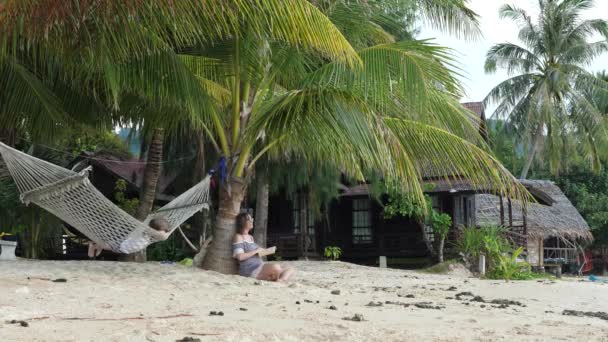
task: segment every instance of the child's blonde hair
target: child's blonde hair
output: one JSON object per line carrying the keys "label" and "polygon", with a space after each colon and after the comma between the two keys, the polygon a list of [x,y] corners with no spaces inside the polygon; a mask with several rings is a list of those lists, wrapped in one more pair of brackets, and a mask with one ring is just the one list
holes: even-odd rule
{"label": "child's blonde hair", "polygon": [[149,222],[149,226],[154,229],[158,231],[169,231],[170,228],[169,223],[166,219],[162,218],[154,218]]}

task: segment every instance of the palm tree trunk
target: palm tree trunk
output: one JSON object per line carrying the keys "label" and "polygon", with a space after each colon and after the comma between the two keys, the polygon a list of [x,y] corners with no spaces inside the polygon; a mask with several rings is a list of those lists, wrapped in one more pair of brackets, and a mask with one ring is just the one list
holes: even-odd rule
{"label": "palm tree trunk", "polygon": [[232,176],[231,178],[220,184],[219,193],[219,205],[214,232],[214,239],[209,248],[205,257],[202,268],[219,272],[226,274],[235,274],[238,268],[236,260],[232,256],[231,246],[233,237],[236,232],[236,217],[239,213],[245,193],[246,187],[244,180]]}
{"label": "palm tree trunk", "polygon": [[443,252],[444,250],[444,246],[445,238],[441,237],[440,240],[438,250],[438,262],[441,263],[444,261],[444,256]]}
{"label": "palm tree trunk", "polygon": [[266,246],[267,242],[268,205],[269,203],[269,182],[267,173],[265,169],[260,168],[256,174],[257,186],[255,221],[254,238],[260,246]]}
{"label": "palm tree trunk", "polygon": [[[192,184],[194,185],[200,182],[203,178],[205,174],[205,156],[204,145],[203,132],[197,133],[196,140],[197,149],[196,150],[196,156],[192,178]],[[206,238],[205,225],[205,215],[202,211],[193,215],[193,221],[195,230],[198,231],[203,240]]]}
{"label": "palm tree trunk", "polygon": [[[206,255],[207,249],[204,245],[204,241],[208,238],[207,233],[207,223],[209,212],[209,210],[204,210],[193,215],[193,223],[195,230],[199,232],[200,236],[199,251],[193,259],[195,260],[195,266],[200,267]],[[196,184],[202,180],[206,171],[205,163],[204,136],[202,132],[196,134],[196,142],[197,148],[196,153],[196,157],[192,179],[192,184]]]}
{"label": "palm tree trunk", "polygon": [[[164,135],[164,130],[160,128],[156,128],[153,133],[148,153],[147,162],[144,172],[144,177],[140,197],[140,201],[136,211],[135,218],[143,222],[152,210],[156,194],[156,188],[161,172],[161,166]],[[141,250],[143,251],[126,255],[120,259],[124,261],[146,262],[146,249]]]}
{"label": "palm tree trunk", "polygon": [[534,141],[530,148],[530,150],[520,176],[520,179],[526,179],[527,176],[530,168],[535,156],[539,139],[540,138],[534,138]]}

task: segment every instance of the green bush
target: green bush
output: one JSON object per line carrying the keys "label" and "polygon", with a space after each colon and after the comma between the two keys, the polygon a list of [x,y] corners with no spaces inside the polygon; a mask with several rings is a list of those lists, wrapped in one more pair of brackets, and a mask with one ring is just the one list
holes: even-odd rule
{"label": "green bush", "polygon": [[326,246],[324,250],[324,256],[329,259],[334,260],[334,261],[339,259],[342,253],[342,251],[340,247],[334,246]]}
{"label": "green bush", "polygon": [[429,219],[434,232],[439,240],[439,244],[437,248],[438,258],[438,262],[441,263],[444,261],[443,254],[445,240],[448,234],[449,230],[452,225],[452,221],[450,215],[444,213],[440,213],[432,209],[431,211]]}
{"label": "green bush", "polygon": [[139,198],[132,198],[130,199],[126,197],[127,183],[124,179],[118,179],[115,184],[114,192],[114,198],[118,206],[126,212],[131,215],[135,215],[137,208],[139,205]]}
{"label": "green bush", "polygon": [[537,279],[539,275],[532,273],[529,264],[525,262],[518,262],[517,259],[523,251],[525,247],[520,247],[515,250],[511,243],[507,238],[505,228],[498,226],[488,226],[479,228],[473,227],[468,227],[464,229],[462,238],[457,242],[457,248],[469,264],[476,265],[480,254],[485,254],[488,267],[486,277],[492,279],[520,280]]}
{"label": "green bush", "polygon": [[529,264],[525,262],[518,262],[517,259],[525,249],[522,246],[514,250],[512,245],[505,235],[505,228],[498,226],[487,226],[478,228],[474,227],[468,227],[464,229],[463,236],[457,243],[457,249],[464,257],[469,264],[476,265],[480,254],[486,255],[488,270],[486,277],[490,279],[519,280],[529,280],[543,278],[551,278],[546,275],[532,272]]}
{"label": "green bush", "polygon": [[463,256],[468,263],[476,265],[480,254],[485,254],[490,268],[493,268],[503,254],[513,251],[513,248],[510,242],[505,236],[505,229],[500,226],[488,226],[484,227],[468,227],[464,229],[462,238],[457,243],[457,249]]}
{"label": "green bush", "polygon": [[151,245],[147,248],[147,259],[151,261],[172,261],[176,262],[182,260],[187,257],[192,257],[191,253],[186,255],[184,249],[179,246],[177,242],[177,234],[172,234],[167,240],[158,242]]}
{"label": "green bush", "polygon": [[512,255],[504,254],[498,255],[497,258],[496,264],[491,271],[487,273],[486,277],[493,279],[516,280],[520,280],[526,274],[531,273],[530,266],[527,262],[518,262],[517,259],[519,255],[523,252],[524,247],[520,247],[510,254]]}

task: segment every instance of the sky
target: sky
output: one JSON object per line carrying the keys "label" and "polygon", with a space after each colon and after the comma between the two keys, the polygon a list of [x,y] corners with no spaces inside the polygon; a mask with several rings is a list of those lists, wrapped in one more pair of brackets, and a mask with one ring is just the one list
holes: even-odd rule
{"label": "sky", "polygon": [[[508,3],[524,9],[535,18],[538,12],[535,8],[536,0],[471,0],[468,6],[480,16],[480,26],[483,36],[475,41],[468,41],[451,36],[429,28],[422,27],[418,39],[435,38],[434,43],[449,47],[455,50],[456,56],[463,70],[464,77],[461,79],[465,87],[466,95],[463,101],[481,101],[493,87],[509,77],[506,72],[498,71],[494,74],[485,74],[484,70],[485,54],[493,44],[506,42],[519,43],[517,38],[518,28],[510,19],[499,19],[498,10],[503,4]],[[595,9],[582,13],[586,19],[608,19],[608,0],[595,0]],[[600,71],[608,68],[608,54],[596,59],[589,69],[593,71]],[[487,107],[487,113],[490,114],[493,106]],[[598,36],[593,40],[599,40]]]}

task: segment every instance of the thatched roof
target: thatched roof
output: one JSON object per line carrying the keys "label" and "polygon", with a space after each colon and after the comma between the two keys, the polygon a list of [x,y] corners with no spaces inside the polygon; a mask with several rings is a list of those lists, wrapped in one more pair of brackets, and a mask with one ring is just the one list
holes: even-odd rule
{"label": "thatched roof", "polygon": [[474,123],[477,127],[480,134],[485,139],[487,139],[487,128],[485,110],[485,105],[481,102],[466,102],[461,104],[469,110],[474,113],[479,120],[475,120]]}
{"label": "thatched roof", "polygon": [[[146,164],[135,158],[121,152],[107,151],[101,151],[97,152],[84,152],[73,161],[68,167],[71,168],[78,164],[78,170],[82,169],[88,165],[93,166],[94,173],[101,171],[119,179],[123,179],[135,189],[139,190],[143,186],[144,174]],[[162,172],[157,183],[156,199],[160,200],[169,201],[175,197],[167,194],[167,190],[177,177],[178,172],[169,172],[171,173]]]}
{"label": "thatched roof", "polygon": [[[465,179],[440,179],[428,180],[424,179],[420,182],[423,188],[423,192],[427,194],[450,193],[458,193],[493,192],[492,186],[475,186]],[[359,184],[351,186],[348,186],[340,184],[340,190],[343,192],[339,195],[343,197],[364,196],[371,196],[371,190],[368,184]]]}
{"label": "thatched roof", "polygon": [[425,193],[431,194],[442,193],[474,193],[472,192],[481,193],[492,193],[496,191],[490,184],[482,185],[474,185],[466,179],[458,178],[440,178],[438,179],[423,179],[422,185]]}
{"label": "thatched roof", "polygon": [[369,188],[368,184],[359,184],[351,186],[347,186],[340,184],[340,190],[342,190],[342,193],[338,196],[343,197],[368,196],[371,196],[370,188]]}
{"label": "thatched roof", "polygon": [[[528,236],[539,238],[560,237],[572,239],[582,239],[590,242],[593,238],[588,225],[577,210],[554,182],[543,180],[520,180],[521,184],[525,186],[536,199],[538,203],[529,203],[527,211],[527,224]],[[500,201],[497,196],[485,194],[475,195],[476,226],[489,225],[500,225]],[[513,225],[523,225],[521,202],[513,200]],[[508,207],[507,200],[503,198],[505,224],[508,224]]]}

